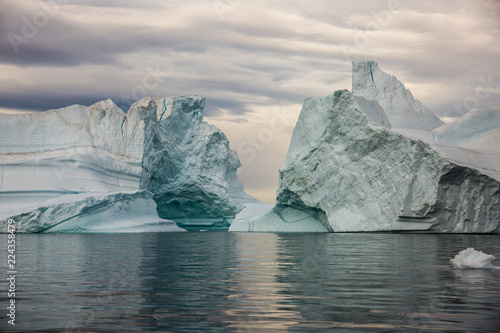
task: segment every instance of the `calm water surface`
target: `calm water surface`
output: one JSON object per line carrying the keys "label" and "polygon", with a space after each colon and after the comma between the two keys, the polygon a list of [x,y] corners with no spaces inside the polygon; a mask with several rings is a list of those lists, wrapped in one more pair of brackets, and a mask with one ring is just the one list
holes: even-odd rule
{"label": "calm water surface", "polygon": [[[243,234],[213,232],[204,233],[17,235],[17,305],[16,330],[76,331],[89,330],[104,332],[123,330],[143,330],[185,332],[256,332],[279,331],[321,332],[328,331],[402,332],[423,331],[500,332],[500,270],[455,270],[447,262],[459,251],[469,247],[500,256],[500,237],[491,235],[343,234]],[[0,331],[12,329],[5,316],[8,299],[6,278],[0,284]],[[7,260],[6,234],[0,237],[1,252]],[[3,268],[2,276],[6,276],[7,268]]]}

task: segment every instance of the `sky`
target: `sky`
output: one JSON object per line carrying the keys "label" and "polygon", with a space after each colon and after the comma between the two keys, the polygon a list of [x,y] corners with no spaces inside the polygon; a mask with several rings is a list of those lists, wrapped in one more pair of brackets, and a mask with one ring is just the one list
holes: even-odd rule
{"label": "sky", "polygon": [[126,111],[131,103],[146,96],[163,97],[196,94],[206,96],[205,120],[224,131],[243,163],[238,173],[247,192],[266,202],[273,203],[278,182],[278,171],[284,161],[295,123],[305,97],[330,95],[337,89],[351,89],[351,61],[372,60],[378,62],[380,69],[397,77],[424,104],[445,121],[461,116],[473,108],[500,106],[500,0],[453,0],[433,1],[399,0],[348,1],[318,0],[312,2],[289,0],[197,0],[193,1],[139,0],[0,0],[0,112],[39,112],[76,104],[88,105],[109,98]]}

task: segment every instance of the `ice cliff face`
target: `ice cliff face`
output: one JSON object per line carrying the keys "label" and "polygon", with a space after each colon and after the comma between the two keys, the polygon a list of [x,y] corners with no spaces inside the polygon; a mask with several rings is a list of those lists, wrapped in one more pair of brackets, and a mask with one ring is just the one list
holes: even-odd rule
{"label": "ice cliff face", "polygon": [[16,209],[21,213],[28,213],[27,209],[37,205],[44,206],[45,202],[62,196],[86,194],[100,196],[113,193],[143,190],[152,192],[161,218],[189,217],[234,217],[241,207],[231,198],[231,193],[241,193],[242,185],[236,177],[236,170],[240,163],[236,154],[229,149],[229,142],[221,131],[203,121],[202,112],[206,101],[200,95],[168,98],[146,98],[133,104],[127,115],[110,100],[100,102],[88,107],[77,105],[57,110],[30,114],[0,114],[0,213]]}
{"label": "ice cliff face", "polygon": [[0,114],[0,161],[1,165],[0,194],[9,196],[19,192],[30,195],[49,195],[46,193],[91,192],[113,192],[125,190],[137,190],[141,173],[142,147],[144,139],[144,125],[138,114],[125,115],[110,99],[87,107],[76,105],[62,109],[30,114]]}
{"label": "ice cliff face", "polygon": [[[426,108],[414,100],[410,93],[389,76],[379,71],[374,62],[364,62],[353,65],[356,91],[363,92],[363,96],[356,96],[346,90],[338,91],[326,98],[306,98],[295,128],[286,160],[280,171],[279,188],[277,194],[277,203],[273,211],[259,218],[233,222],[230,231],[294,231],[300,223],[300,231],[320,232],[314,221],[320,221],[325,231],[334,232],[367,231],[411,231],[500,233],[500,181],[480,171],[485,168],[481,155],[492,155],[475,150],[476,158],[471,160],[461,147],[446,145],[440,142],[450,143],[487,141],[498,136],[498,124],[486,126],[496,115],[496,111],[468,115],[459,123],[446,125],[434,131],[437,142],[427,139],[432,136],[430,130],[439,125],[436,117]],[[405,135],[392,129],[396,126],[400,129],[405,126],[418,131],[429,130],[425,140],[420,140],[413,135]],[[472,124],[485,124],[480,133],[470,133]],[[498,171],[500,163],[492,166],[491,175]],[[449,159],[452,154],[460,155],[461,161]],[[452,132],[464,138],[457,141]],[[378,95],[367,93],[376,89]],[[382,86],[379,82],[385,82],[388,86]]]}
{"label": "ice cliff face", "polygon": [[153,119],[146,120],[143,160],[140,187],[154,193],[154,198],[157,203],[160,217],[171,218],[233,217],[241,209],[233,199],[230,193],[242,190],[242,185],[236,177],[236,170],[240,165],[238,157],[229,147],[229,142],[224,133],[215,127],[203,121],[202,112],[205,105],[205,100],[201,95],[168,99],[146,98],[131,105],[131,111],[153,115]]}

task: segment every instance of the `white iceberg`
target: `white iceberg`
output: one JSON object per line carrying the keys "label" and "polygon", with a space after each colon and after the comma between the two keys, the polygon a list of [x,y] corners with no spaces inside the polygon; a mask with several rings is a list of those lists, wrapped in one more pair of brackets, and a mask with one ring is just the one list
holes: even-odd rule
{"label": "white iceberg", "polygon": [[497,267],[491,264],[492,261],[496,259],[496,257],[492,255],[481,252],[483,251],[478,251],[473,248],[468,248],[461,251],[452,259],[450,261],[454,268],[481,268],[496,269],[500,269],[500,267]]}
{"label": "white iceberg", "polygon": [[[0,114],[0,214],[6,218],[25,214],[28,208],[47,207],[49,199],[53,203],[63,196],[77,195],[103,197],[139,191],[148,191],[153,194],[152,198],[140,200],[149,207],[156,202],[159,217],[166,219],[187,218],[222,219],[232,219],[242,207],[239,202],[256,200],[244,192],[242,184],[236,177],[236,169],[241,165],[235,152],[230,150],[227,138],[219,129],[203,121],[202,112],[206,101],[202,96],[190,96],[163,98],[145,98],[133,104],[126,114],[110,100],[102,101],[89,107],[75,105],[61,109],[29,114]],[[75,204],[79,205],[78,197],[74,197]]]}
{"label": "white iceberg", "polygon": [[[325,98],[306,98],[295,128],[286,159],[280,171],[276,205],[272,212],[288,216],[305,213],[320,222],[326,231],[335,232],[407,231],[454,233],[500,233],[500,185],[498,156],[500,146],[489,145],[487,151],[471,150],[445,140],[454,130],[452,123],[436,129],[442,123],[435,115],[414,98],[401,82],[379,70],[374,62],[353,63],[353,89],[358,95],[342,89]],[[467,120],[455,124],[468,139],[460,142],[475,140],[490,142],[498,133],[499,123],[483,126],[481,133],[467,133],[468,123],[485,123],[497,121],[496,112],[491,111],[485,120]],[[264,217],[252,220],[234,221],[230,230],[279,232],[283,229],[273,221],[268,223]],[[478,111],[467,116],[473,118],[483,114]]]}

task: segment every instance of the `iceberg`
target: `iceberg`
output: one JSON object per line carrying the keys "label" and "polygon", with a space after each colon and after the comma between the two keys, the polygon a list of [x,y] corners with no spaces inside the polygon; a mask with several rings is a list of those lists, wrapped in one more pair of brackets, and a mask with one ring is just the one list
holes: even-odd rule
{"label": "iceberg", "polygon": [[[353,63],[353,92],[344,89],[324,98],[306,98],[295,127],[285,162],[280,170],[276,204],[269,216],[271,223],[262,217],[234,221],[229,231],[258,231],[279,232],[284,230],[274,215],[287,216],[287,220],[298,220],[305,213],[312,219],[319,221],[327,232],[364,232],[387,231],[454,233],[500,233],[500,193],[499,160],[500,146],[494,144],[499,125],[496,111],[473,111],[455,123],[444,125],[433,113],[414,98],[395,77],[383,73],[373,61]],[[489,142],[488,150],[479,149],[479,142]],[[481,124],[474,133],[470,131],[471,124]],[[454,133],[461,136],[460,140],[453,137]],[[308,231],[318,231],[314,226]]]}
{"label": "iceberg", "polygon": [[482,252],[483,251],[478,251],[473,248],[468,248],[461,251],[452,259],[450,259],[450,264],[455,268],[481,268],[496,269],[500,269],[500,267],[497,267],[491,264],[492,261],[496,259],[496,257]]}
{"label": "iceberg", "polygon": [[[223,132],[203,121],[202,112],[205,105],[205,99],[199,95],[178,98],[160,99],[146,98],[132,105],[130,110],[149,110],[152,105],[154,119],[146,123],[145,131],[149,135],[145,138],[142,164],[141,189],[146,189],[154,193],[154,197],[160,217],[176,219],[234,217],[242,208],[230,195],[235,195],[238,202],[243,195],[243,187],[236,175],[236,170],[241,164],[236,153],[229,148],[229,141]],[[252,198],[245,194],[248,200]]]}
{"label": "iceberg", "polygon": [[[28,114],[0,114],[0,214],[3,220],[29,213],[26,209],[31,209],[33,224],[48,227],[43,221],[35,221],[39,209],[56,206],[59,199],[66,208],[71,200],[77,206],[91,204],[80,202],[83,194],[89,201],[93,197],[107,203],[121,193],[129,198],[125,202],[139,202],[157,211],[156,220],[167,219],[195,219],[222,220],[231,219],[243,208],[239,202],[257,200],[243,192],[243,186],[236,176],[236,170],[241,165],[235,151],[230,150],[228,138],[217,128],[203,121],[204,97],[194,95],[181,97],[155,98],[147,97],[133,104],[126,114],[109,99],[89,106],[75,105],[60,109]],[[151,197],[141,194],[140,200],[131,192],[151,192]],[[28,232],[39,232],[29,228],[19,228]],[[50,230],[63,230],[61,226]],[[110,205],[102,204],[115,212]],[[128,219],[124,214],[123,221]],[[86,214],[91,210],[85,209]],[[83,219],[82,211],[79,216]]]}

